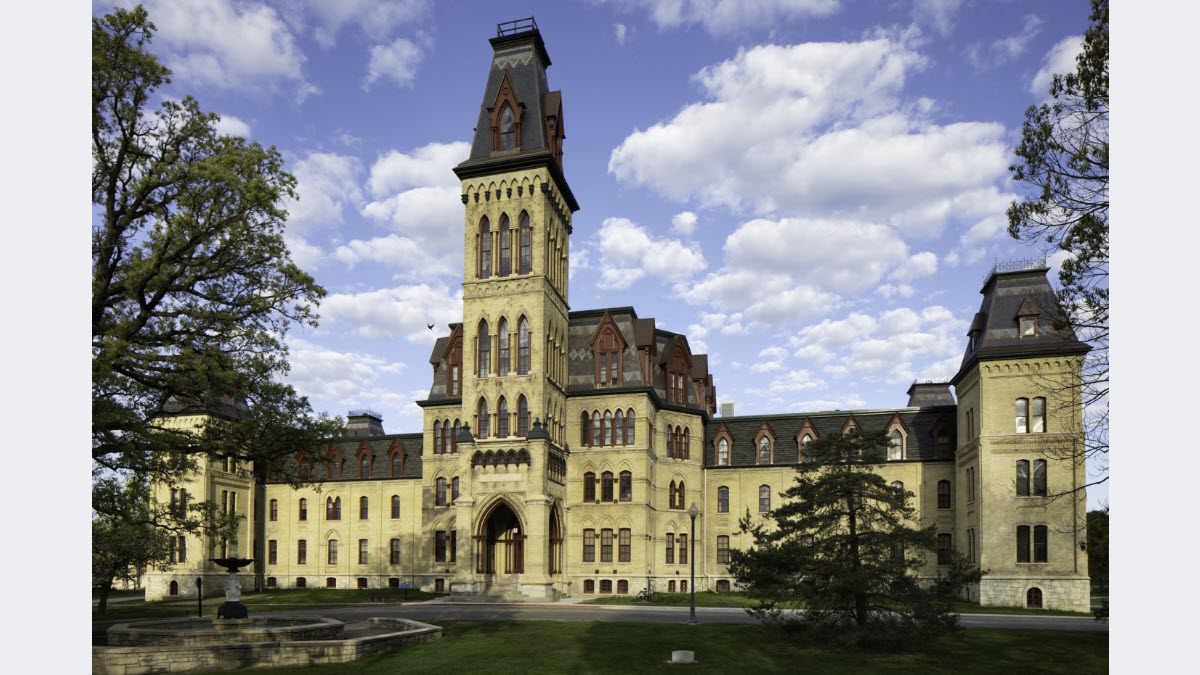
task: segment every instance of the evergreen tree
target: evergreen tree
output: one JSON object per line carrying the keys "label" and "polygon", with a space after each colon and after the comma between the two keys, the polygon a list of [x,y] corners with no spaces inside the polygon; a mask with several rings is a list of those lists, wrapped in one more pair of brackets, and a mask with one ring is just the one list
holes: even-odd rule
{"label": "evergreen tree", "polygon": [[813,460],[799,464],[794,484],[782,494],[782,503],[756,524],[748,512],[741,522],[742,531],[753,536],[753,548],[731,551],[730,570],[758,606],[751,612],[764,621],[789,625],[819,642],[856,646],[899,647],[917,644],[932,636],[957,632],[959,616],[951,611],[955,595],[980,576],[965,559],[951,551],[947,566],[939,566],[939,578],[926,584],[915,577],[927,554],[936,550],[936,528],[916,528],[917,513],[909,503],[912,493],[888,484],[877,472],[890,439],[882,433],[824,437],[807,446]]}

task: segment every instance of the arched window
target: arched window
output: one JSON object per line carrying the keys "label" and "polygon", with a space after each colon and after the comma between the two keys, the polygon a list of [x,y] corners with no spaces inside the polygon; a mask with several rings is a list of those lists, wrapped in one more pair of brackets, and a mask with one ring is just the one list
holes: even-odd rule
{"label": "arched window", "polygon": [[403,473],[403,451],[397,451],[391,455],[391,477],[396,478],[402,477]]}
{"label": "arched window", "polygon": [[719,513],[729,513],[729,489],[725,486],[719,486],[717,493],[717,509]]}
{"label": "arched window", "polygon": [[453,432],[449,443],[451,452],[457,452],[457,438],[460,426],[460,420],[455,419],[451,430]]}
{"label": "arched window", "polygon": [[371,460],[370,455],[364,454],[360,459],[360,478],[365,479],[370,478],[370,468]]}
{"label": "arched window", "polygon": [[361,496],[360,499],[360,520],[364,520],[368,519],[368,505],[369,501],[367,496]]}
{"label": "arched window", "polygon": [[888,455],[888,460],[901,460],[904,456],[904,439],[900,430],[896,429],[891,432],[889,444]]}
{"label": "arched window", "polygon": [[278,521],[278,499],[271,499],[269,505],[269,521]]}
{"label": "arched window", "polygon": [[509,418],[509,413],[506,398],[501,396],[498,402],[497,423],[497,437],[504,438],[508,437],[510,429]]}
{"label": "arched window", "polygon": [[813,455],[810,446],[813,441],[813,437],[807,433],[801,438],[800,445],[800,457],[802,462],[813,462]]}
{"label": "arched window", "polygon": [[681,509],[685,508],[685,483],[681,480],[678,485],[677,492],[677,496],[676,500],[677,506],[676,508]]}
{"label": "arched window", "polygon": [[721,438],[718,443],[717,460],[717,465],[722,466],[729,465],[730,461],[729,452],[729,445],[727,439]]}
{"label": "arched window", "polygon": [[480,278],[485,279],[491,277],[492,261],[492,237],[490,224],[486,216],[482,220],[480,230],[480,257],[479,262]]}
{"label": "arched window", "polygon": [[626,423],[627,427],[626,438],[628,444],[633,444],[636,442],[635,431],[635,411],[631,408],[626,411]]}
{"label": "arched window", "polygon": [[458,476],[452,478],[451,482],[451,486],[450,503],[452,504],[456,502],[459,497],[459,488],[460,482]]}
{"label": "arched window", "polygon": [[524,395],[520,395],[518,399],[517,412],[517,435],[523,437],[527,435],[529,431],[529,412],[527,400]]}
{"label": "arched window", "polygon": [[519,274],[528,274],[531,269],[531,244],[532,234],[528,213],[522,212],[519,218]]}
{"label": "arched window", "polygon": [[433,450],[435,454],[443,453],[445,450],[441,421],[435,421],[433,435],[434,443]]}
{"label": "arched window", "polygon": [[1017,398],[1015,404],[1015,429],[1016,433],[1027,433],[1029,429],[1029,412],[1028,408],[1029,402],[1027,398]]}
{"label": "arched window", "polygon": [[1036,433],[1042,433],[1046,431],[1045,414],[1045,398],[1041,397],[1032,398],[1031,425],[1031,432]]}
{"label": "arched window", "polygon": [[1037,496],[1047,496],[1047,464],[1046,460],[1035,460],[1033,463],[1033,476],[1032,495]]}
{"label": "arched window", "polygon": [[521,317],[519,321],[518,330],[518,366],[517,371],[519,375],[529,374],[531,365],[530,346],[530,337],[529,322],[525,317]]}
{"label": "arched window", "polygon": [[593,411],[592,416],[592,437],[591,441],[593,446],[599,446],[603,445],[603,436],[601,426],[601,417],[599,411]]}
{"label": "arched window", "polygon": [[[679,457],[686,460],[690,458],[690,428],[684,428],[682,434],[682,451]],[[677,448],[677,453],[681,449]]]}
{"label": "arched window", "polygon": [[435,505],[438,506],[446,506],[447,502],[447,483],[445,477],[440,477],[436,480]]}
{"label": "arched window", "polygon": [[341,502],[340,497],[327,497],[326,508],[326,520],[340,520],[341,512]]}
{"label": "arched window", "polygon": [[1017,496],[1029,496],[1030,492],[1030,486],[1029,482],[1030,474],[1030,464],[1028,460],[1017,460],[1016,465],[1016,492]]}
{"label": "arched window", "polygon": [[759,488],[759,513],[766,513],[770,511],[771,493],[769,485],[761,485]]}
{"label": "arched window", "polygon": [[613,473],[607,471],[602,473],[601,478],[601,502],[613,502],[613,490],[614,486],[613,481]]}
{"label": "arched window", "polygon": [[632,500],[632,475],[630,471],[622,471],[619,476],[619,501],[628,502]]}
{"label": "arched window", "polygon": [[668,509],[676,509],[676,500],[677,486],[674,480],[672,480],[669,485],[669,502]]}
{"label": "arched window", "polygon": [[399,495],[393,495],[391,498],[391,519],[399,519],[401,511],[401,501]]}
{"label": "arched window", "polygon": [[499,223],[498,236],[500,237],[499,250],[500,254],[499,269],[499,276],[508,276],[511,272],[511,255],[512,233],[510,222],[506,214],[502,215]]}
{"label": "arched window", "polygon": [[619,408],[615,413],[613,426],[614,428],[614,445],[624,445],[624,417],[623,412]]}
{"label": "arched window", "polygon": [[307,499],[301,498],[298,505],[298,520],[303,521],[307,521]]}
{"label": "arched window", "polygon": [[592,439],[590,417],[586,410],[581,413],[580,427],[581,433],[580,441],[583,446],[592,446]]}
{"label": "arched window", "polygon": [[489,424],[490,418],[486,399],[481,398],[478,405],[477,418],[478,438],[487,438],[489,435]]}
{"label": "arched window", "polygon": [[674,427],[668,424],[666,431],[667,453],[668,458],[674,458],[676,454],[675,447],[675,438]]}
{"label": "arched window", "polygon": [[605,410],[602,423],[603,440],[603,444],[607,446],[613,446],[613,428],[611,411]]}
{"label": "arched window", "polygon": [[490,371],[490,341],[489,328],[486,319],[482,319],[479,325],[479,329],[477,350],[478,356],[478,369],[479,377],[487,377]]}
{"label": "arched window", "polygon": [[1043,598],[1042,591],[1038,588],[1034,587],[1029,589],[1027,592],[1027,608],[1043,608]]}
{"label": "arched window", "polygon": [[769,437],[764,436],[759,440],[758,449],[758,464],[770,464],[771,460],[771,449]]}
{"label": "arched window", "polygon": [[179,586],[177,580],[172,580],[169,585],[169,595],[173,596],[177,596],[179,593]]}
{"label": "arched window", "polygon": [[583,498],[585,502],[595,502],[595,474],[592,472],[588,472],[584,474],[583,485],[584,496]]}
{"label": "arched window", "polygon": [[[327,543],[327,564],[332,565],[336,565],[338,562],[338,540],[334,539],[330,539]],[[332,583],[335,579],[331,578],[327,579],[327,587],[333,587]]]}
{"label": "arched window", "polygon": [[904,490],[904,486],[903,482],[899,481],[893,481],[889,486],[901,492],[905,491]]}
{"label": "arched window", "polygon": [[949,480],[940,480],[937,485],[937,509],[947,509],[951,508],[951,484]]}
{"label": "arched window", "polygon": [[497,371],[499,375],[504,375],[508,373],[511,365],[510,352],[510,343],[508,327],[506,319],[502,318],[499,323],[498,328],[498,343],[499,341],[498,354]]}
{"label": "arched window", "polygon": [[515,126],[512,108],[506,103],[503,108],[501,113],[499,126],[500,138],[500,150],[508,150],[514,148],[515,142]]}

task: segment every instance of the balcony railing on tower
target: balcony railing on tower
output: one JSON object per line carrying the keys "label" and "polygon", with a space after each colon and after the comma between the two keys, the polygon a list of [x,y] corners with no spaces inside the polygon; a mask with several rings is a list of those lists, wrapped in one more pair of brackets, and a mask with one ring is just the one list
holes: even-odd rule
{"label": "balcony railing on tower", "polygon": [[497,24],[497,37],[502,37],[530,31],[537,31],[538,29],[534,16],[508,22]]}

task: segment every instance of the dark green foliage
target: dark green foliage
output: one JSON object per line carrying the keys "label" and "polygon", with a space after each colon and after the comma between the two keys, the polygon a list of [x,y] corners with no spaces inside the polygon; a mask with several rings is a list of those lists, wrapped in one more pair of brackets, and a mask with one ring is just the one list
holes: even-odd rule
{"label": "dark green foliage", "polygon": [[[1084,546],[1088,556],[1089,575],[1091,579],[1093,593],[1100,593],[1107,596],[1109,588],[1109,570],[1108,563],[1109,541],[1109,509],[1106,505],[1103,509],[1092,510],[1087,512],[1087,540]],[[1099,620],[1108,618],[1109,603],[1106,598],[1098,608],[1093,609],[1094,617]]]}
{"label": "dark green foliage", "polygon": [[110,501],[122,504],[126,510],[119,514],[100,514],[92,519],[92,583],[99,596],[98,614],[104,615],[114,581],[119,578],[128,578],[157,565],[167,557],[171,541],[167,531],[152,525],[149,517],[150,505],[148,485],[143,481],[127,481],[120,496],[110,497]]}
{"label": "dark green foliage", "polygon": [[952,610],[956,594],[980,576],[960,555],[952,554],[952,564],[939,568],[939,576],[932,584],[915,578],[927,555],[936,549],[936,528],[913,528],[918,516],[908,501],[912,494],[889,485],[873,468],[883,460],[889,439],[884,433],[825,437],[809,445],[814,461],[798,465],[795,483],[782,494],[782,504],[756,524],[748,513],[742,520],[742,530],[751,534],[756,544],[750,550],[732,550],[730,569],[758,606],[752,612],[762,620],[779,624],[819,643],[856,647],[915,648],[936,636],[957,632],[959,616]]}
{"label": "dark green foliage", "polygon": [[[315,306],[325,291],[292,262],[283,239],[286,214],[280,200],[293,195],[295,182],[275,148],[216,132],[217,115],[202,112],[194,98],[163,99],[156,89],[170,82],[170,73],[148,49],[155,29],[141,6],[93,19],[92,116],[93,283],[92,290],[93,509],[97,514],[184,531],[228,528],[201,499],[194,499],[186,511],[130,500],[127,484],[177,484],[194,470],[202,453],[254,462],[260,474],[285,454],[311,447],[341,428],[339,420],[313,415],[308,402],[280,380],[288,369],[285,335],[293,323],[316,325]],[[187,406],[180,412],[205,413],[227,396],[244,403],[239,420],[228,417],[196,433],[160,425],[169,406]]]}
{"label": "dark green foliage", "polygon": [[[1065,310],[1054,329],[1068,332],[1092,346],[1083,367],[1084,447],[1071,457],[1077,461],[1090,460],[1092,472],[1099,476],[1093,484],[1107,481],[1109,356],[1109,127],[1108,0],[1092,0],[1091,24],[1086,31],[1075,72],[1052,77],[1049,102],[1027,108],[1022,133],[1010,171],[1014,180],[1030,189],[1028,197],[1012,202],[1007,212],[1011,237],[1070,253],[1060,268],[1058,302]],[[1073,381],[1060,384],[1073,389],[1080,383]]]}

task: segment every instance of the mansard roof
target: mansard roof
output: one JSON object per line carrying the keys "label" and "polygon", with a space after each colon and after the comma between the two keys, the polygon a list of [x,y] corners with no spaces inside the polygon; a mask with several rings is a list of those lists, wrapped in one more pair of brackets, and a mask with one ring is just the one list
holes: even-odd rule
{"label": "mansard roof", "polygon": [[934,431],[942,422],[951,439],[955,438],[955,406],[932,406],[930,407],[867,410],[788,413],[779,415],[753,415],[717,418],[706,426],[703,462],[705,467],[716,467],[713,445],[718,429],[724,426],[733,438],[729,467],[758,466],[755,444],[756,433],[766,424],[775,432],[774,465],[798,464],[799,452],[797,436],[808,421],[819,437],[838,436],[852,418],[863,433],[886,432],[897,416],[907,429],[906,454],[908,460],[936,460]]}
{"label": "mansard roof", "polygon": [[[1011,270],[999,265],[990,273],[981,291],[983,297],[980,308],[974,318],[968,334],[973,339],[969,340],[958,372],[950,382],[957,383],[978,362],[983,360],[1054,355],[1083,354],[1090,350],[1090,346],[1078,340],[1070,328],[1055,328],[1064,315],[1046,275],[1049,270],[1041,260],[1030,264],[1010,265]],[[1019,325],[1018,317],[1036,314],[1037,335],[1022,338],[1018,333]]]}
{"label": "mansard roof", "polygon": [[[462,179],[499,172],[544,166],[550,171],[572,211],[578,211],[579,207],[564,177],[559,163],[552,152],[545,125],[546,115],[557,115],[562,105],[561,91],[550,92],[546,71],[551,63],[539,30],[534,29],[490,39],[494,51],[474,132],[470,156],[453,170]],[[506,76],[513,93],[523,109],[521,116],[520,146],[512,150],[494,152],[491,112]]]}

